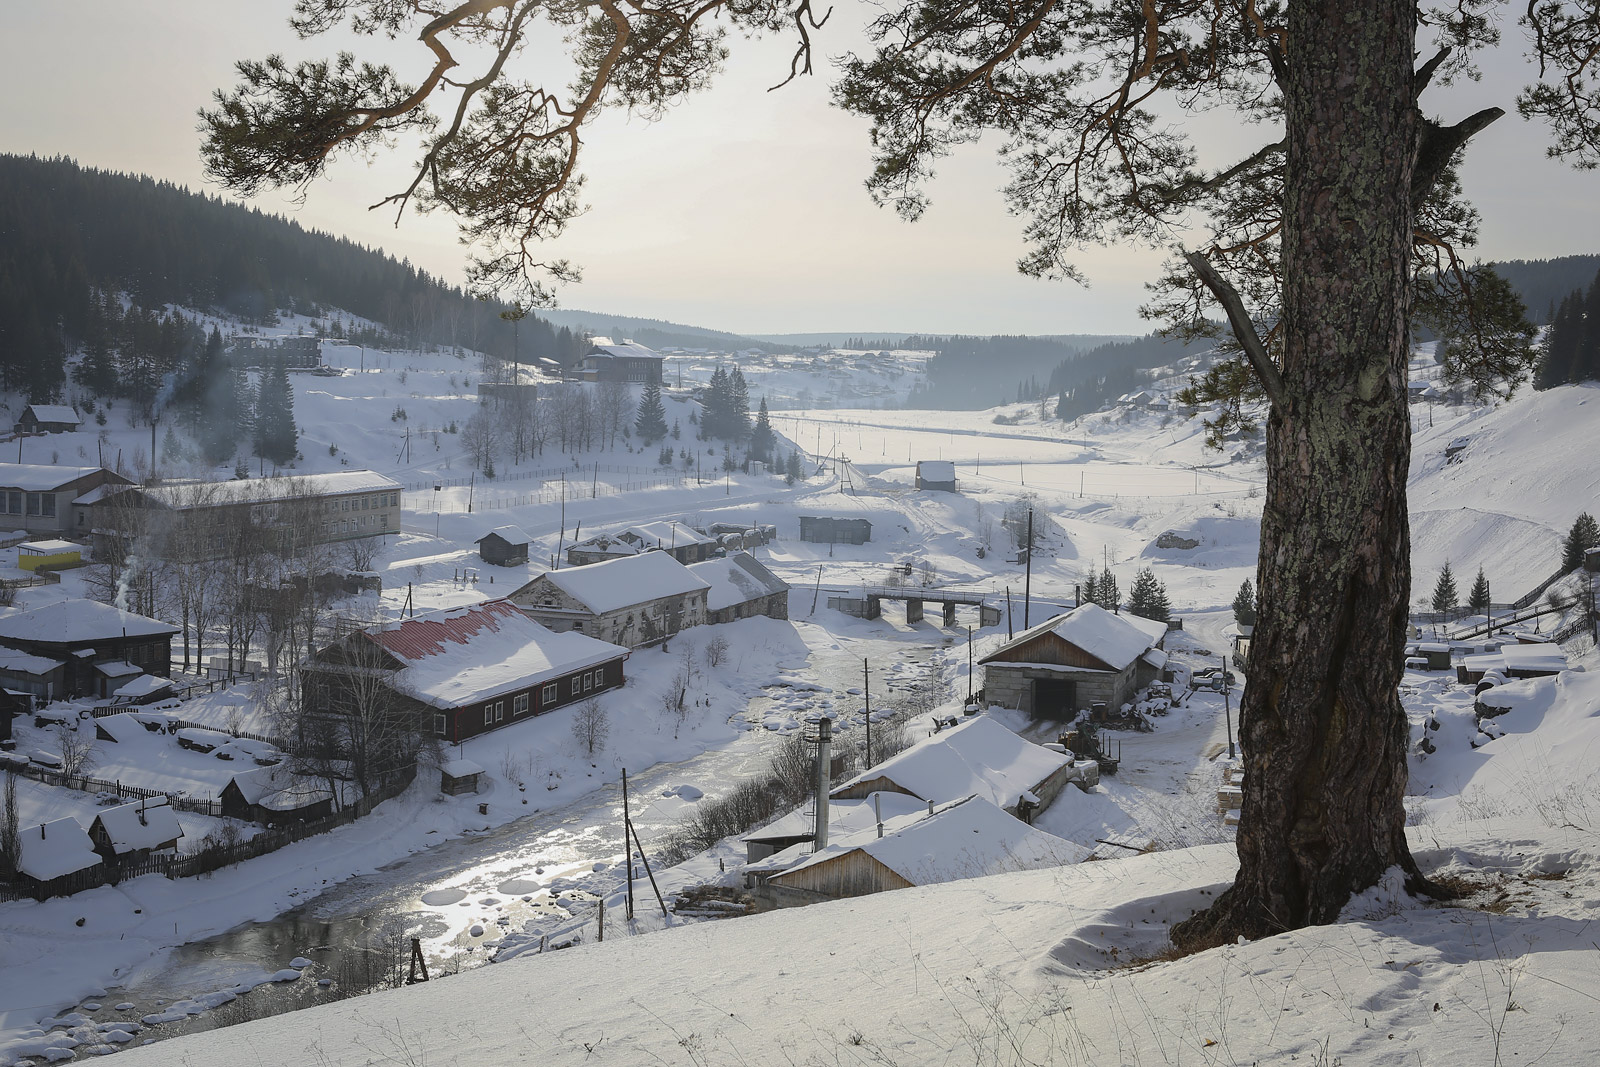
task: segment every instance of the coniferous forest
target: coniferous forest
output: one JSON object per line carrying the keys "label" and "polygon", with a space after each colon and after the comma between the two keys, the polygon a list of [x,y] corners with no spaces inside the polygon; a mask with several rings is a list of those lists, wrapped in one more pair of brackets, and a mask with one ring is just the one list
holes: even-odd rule
{"label": "coniferous forest", "polygon": [[1560,385],[1600,379],[1600,272],[1586,287],[1571,291],[1557,306],[1544,342],[1544,352],[1535,380],[1536,387],[1542,389]]}
{"label": "coniferous forest", "polygon": [[0,388],[38,400],[56,399],[67,381],[66,354],[83,350],[82,383],[103,396],[125,396],[147,406],[155,400],[162,377],[196,360],[206,338],[175,306],[265,324],[283,310],[318,318],[335,308],[379,325],[336,324],[352,342],[404,347],[435,346],[483,351],[507,360],[547,358],[566,363],[582,355],[584,338],[530,315],[514,327],[498,303],[477,300],[403,261],[267,213],[147,178],[80,167],[69,159],[0,155]]}

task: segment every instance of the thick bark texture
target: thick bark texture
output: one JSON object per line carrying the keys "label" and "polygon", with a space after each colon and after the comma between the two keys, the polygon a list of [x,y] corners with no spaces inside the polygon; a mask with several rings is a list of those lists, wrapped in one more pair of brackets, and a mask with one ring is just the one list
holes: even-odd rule
{"label": "thick bark texture", "polygon": [[1291,5],[1285,68],[1287,166],[1283,228],[1283,392],[1267,422],[1268,485],[1259,559],[1260,619],[1254,636],[1240,720],[1246,767],[1236,883],[1209,910],[1174,929],[1174,941],[1190,947],[1333,921],[1347,900],[1397,865],[1420,883],[1403,831],[1407,729],[1398,697],[1410,585],[1406,481],[1410,445],[1406,393],[1411,187],[1418,122],[1413,97],[1414,0],[1310,0]]}

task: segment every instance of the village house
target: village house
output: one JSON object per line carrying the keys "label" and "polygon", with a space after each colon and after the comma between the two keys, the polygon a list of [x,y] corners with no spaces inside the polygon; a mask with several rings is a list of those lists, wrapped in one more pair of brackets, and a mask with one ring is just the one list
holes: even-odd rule
{"label": "village house", "polygon": [[1056,867],[1084,861],[1090,850],[1029,826],[980,795],[970,795],[926,811],[907,814],[829,840],[827,847],[812,853],[803,843],[746,868],[746,880],[759,894],[778,906],[792,906],[1009,872]]}
{"label": "village house", "polygon": [[719,547],[718,539],[705,535],[682,523],[674,521],[656,521],[639,524],[622,530],[596,536],[570,546],[566,553],[567,562],[575,567],[641,554],[648,551],[662,551],[685,565],[711,558]]}
{"label": "village house", "polygon": [[971,718],[903,752],[830,790],[830,799],[862,799],[875,792],[901,792],[925,802],[946,803],[976,793],[1025,822],[1050,806],[1064,788],[1082,775],[1071,756],[1029,742],[987,715]]}
{"label": "village house", "polygon": [[595,337],[590,351],[583,356],[581,363],[581,376],[588,381],[611,381],[661,385],[664,358],[652,350],[631,340],[623,340],[620,344],[603,337]]}
{"label": "village house", "polygon": [[847,544],[860,545],[871,541],[871,522],[863,518],[850,518],[826,516],[801,516],[799,520],[800,526],[799,539],[804,542],[832,544]]}
{"label": "village house", "polygon": [[177,818],[165,795],[102,809],[98,812],[88,832],[96,852],[108,863],[140,860],[152,853],[177,848],[178,839],[184,835]]}
{"label": "village house", "polygon": [[383,689],[384,712],[431,727],[432,734],[451,744],[520,721],[624,684],[623,666],[628,650],[579,633],[556,633],[532,619],[506,598],[473,605],[436,610],[392,624],[355,631],[311,656],[301,667],[304,705],[310,714],[339,716],[356,710],[351,703],[375,699],[371,686],[373,681]]}
{"label": "village house", "polygon": [[[855,800],[830,800],[826,808],[828,816],[828,840],[836,842],[906,815],[926,814],[927,803],[911,795],[895,791],[883,791]],[[816,814],[806,806],[745,835],[742,839],[746,846],[746,863],[752,864],[798,845],[815,841]]]}
{"label": "village house", "polygon": [[319,474],[238,479],[218,482],[184,483],[128,489],[96,501],[91,508],[91,524],[97,536],[134,537],[158,521],[189,551],[218,557],[231,549],[236,534],[249,533],[267,542],[298,536],[317,544],[396,534],[401,530],[401,483],[366,469]]}
{"label": "village house", "polygon": [[1459,684],[1474,684],[1483,680],[1486,674],[1496,674],[1505,679],[1533,678],[1558,674],[1568,666],[1565,654],[1558,644],[1540,642],[1536,643],[1508,643],[1501,646],[1498,651],[1465,655],[1456,667]]}
{"label": "village house", "polygon": [[915,485],[918,490],[956,492],[957,486],[954,462],[938,460],[932,461],[917,461],[915,473]]}
{"label": "village house", "polygon": [[530,536],[517,525],[504,525],[496,528],[475,542],[479,547],[480,558],[491,564],[501,566],[511,566],[527,564],[529,556]]}
{"label": "village house", "polygon": [[170,677],[171,640],[180,628],[94,601],[73,599],[34,609],[0,615],[0,647],[25,656],[0,655],[0,684],[47,699],[82,697],[105,699],[140,673]]}
{"label": "village house", "polygon": [[223,816],[251,821],[267,826],[311,822],[328,817],[333,813],[333,792],[311,779],[294,774],[286,765],[253,768],[236,773],[222,789],[219,799]]}
{"label": "village house", "polygon": [[511,600],[532,618],[558,632],[572,630],[629,648],[662,642],[683,629],[706,623],[708,583],[665,552],[646,552],[639,555],[545,573],[511,594]]}
{"label": "village house", "polygon": [[90,467],[19,463],[0,463],[0,526],[6,529],[21,529],[32,535],[58,535],[88,532],[87,513],[74,507],[79,498],[92,493],[132,485],[130,480],[102,467]]}
{"label": "village house", "polygon": [[101,858],[95,851],[89,835],[75,818],[67,816],[22,830],[19,836],[20,854],[17,864],[18,882],[40,900],[70,892],[72,876],[86,875],[101,865]]}
{"label": "village house", "polygon": [[82,418],[75,408],[69,405],[41,404],[29,404],[24,410],[14,428],[14,432],[20,434],[45,434],[75,431],[82,425]]}
{"label": "village house", "polygon": [[984,668],[983,694],[989,703],[1019,710],[1035,717],[1071,721],[1080,711],[1101,704],[1113,712],[1132,701],[1136,691],[1159,679],[1167,657],[1161,648],[1168,624],[1131,615],[1117,615],[1093,604],[1085,604],[1025,631],[978,661]]}
{"label": "village house", "polygon": [[788,598],[790,586],[748,553],[740,551],[724,558],[708,560],[691,565],[688,570],[708,583],[707,602],[707,622],[711,624],[723,623],[754,616],[763,616],[780,620],[788,618]]}

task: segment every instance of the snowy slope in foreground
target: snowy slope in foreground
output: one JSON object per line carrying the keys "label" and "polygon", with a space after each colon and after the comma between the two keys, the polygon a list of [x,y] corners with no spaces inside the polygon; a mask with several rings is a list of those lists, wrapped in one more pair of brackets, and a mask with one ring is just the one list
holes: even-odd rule
{"label": "snowy slope in foreground", "polygon": [[530,957],[440,981],[185,1038],[124,1054],[129,1065],[181,1063],[498,1065],[519,1062],[550,1064],[1074,1064],[1306,1062],[1360,1064],[1476,1063],[1505,1062],[1588,1063],[1600,1038],[1600,1002],[1590,993],[1597,960],[1591,931],[1600,841],[1572,828],[1529,833],[1524,824],[1497,822],[1419,834],[1412,844],[1425,870],[1482,880],[1500,912],[1421,907],[1380,888],[1351,906],[1344,922],[1135,968],[1125,963],[1161,952],[1168,923],[1205,904],[1233,874],[1232,847],[1217,846],[907,890]]}

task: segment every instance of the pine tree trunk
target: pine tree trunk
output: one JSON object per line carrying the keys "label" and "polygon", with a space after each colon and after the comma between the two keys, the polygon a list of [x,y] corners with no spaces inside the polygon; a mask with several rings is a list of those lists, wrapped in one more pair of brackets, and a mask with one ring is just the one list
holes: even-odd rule
{"label": "pine tree trunk", "polygon": [[1267,421],[1268,485],[1259,558],[1260,616],[1253,638],[1240,724],[1247,771],[1237,843],[1240,867],[1235,884],[1209,911],[1174,929],[1174,941],[1190,947],[1333,921],[1350,898],[1397,865],[1424,889],[1403,835],[1408,728],[1398,698],[1410,587],[1406,483],[1410,446],[1407,388],[1411,176],[1418,124],[1411,94],[1415,8],[1413,0],[1320,0],[1290,5],[1286,92],[1287,168],[1283,229],[1283,398]]}

